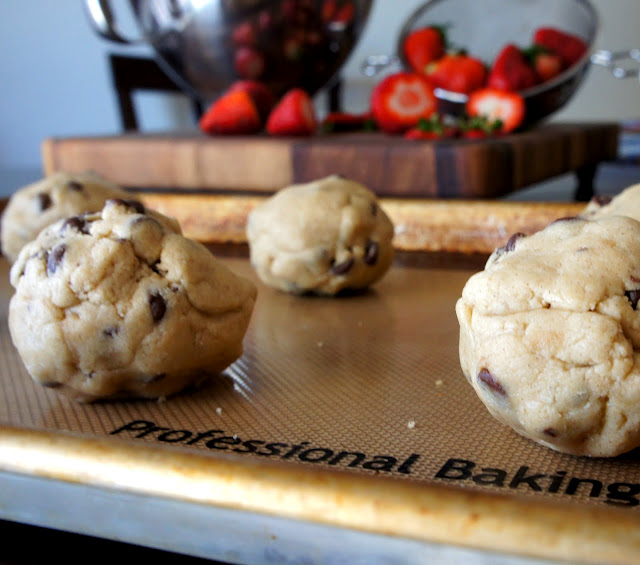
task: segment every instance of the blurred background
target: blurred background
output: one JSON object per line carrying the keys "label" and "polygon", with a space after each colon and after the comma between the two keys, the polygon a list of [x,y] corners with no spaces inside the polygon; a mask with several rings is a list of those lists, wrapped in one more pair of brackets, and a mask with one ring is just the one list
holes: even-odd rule
{"label": "blurred background", "polygon": [[[55,137],[117,134],[122,131],[108,64],[108,54],[152,55],[148,46],[120,46],[99,38],[91,28],[80,0],[1,0],[0,7],[0,102],[0,195],[4,195],[41,175],[40,143],[45,137]],[[422,2],[418,0],[376,0],[368,24],[360,41],[342,71],[343,83],[342,103],[345,110],[356,112],[367,110],[369,93],[375,80],[362,76],[360,65],[368,54],[394,54],[397,35],[407,18]],[[584,84],[566,107],[552,117],[556,121],[622,121],[640,118],[640,82],[636,79],[615,80],[604,68],[592,66]],[[636,0],[592,0],[601,20],[595,49],[624,50],[640,46],[640,2]],[[186,130],[195,127],[189,102],[181,95],[139,92],[133,98],[142,131]],[[112,0],[120,28],[131,35],[138,34],[127,0]],[[320,112],[326,111],[326,94],[321,92],[314,98]]]}

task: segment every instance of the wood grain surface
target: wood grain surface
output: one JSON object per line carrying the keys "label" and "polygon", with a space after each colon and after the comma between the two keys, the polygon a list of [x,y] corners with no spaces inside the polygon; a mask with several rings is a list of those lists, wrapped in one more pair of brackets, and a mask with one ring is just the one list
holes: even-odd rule
{"label": "wood grain surface", "polygon": [[[441,200],[388,198],[381,198],[380,203],[395,225],[394,247],[406,251],[442,251],[468,253],[489,253],[506,242],[510,235],[516,232],[530,234],[540,230],[550,222],[563,217],[575,216],[585,208],[583,203],[565,203]],[[267,195],[226,195],[147,193],[142,192],[138,194],[146,205],[178,220],[186,236],[207,243],[247,243],[245,230],[247,218],[252,209],[267,199]]]}
{"label": "wood grain surface", "polygon": [[362,182],[378,195],[427,198],[494,198],[539,181],[615,158],[618,145],[618,125],[610,123],[576,123],[572,124],[548,124],[520,133],[487,140],[414,141],[378,133],[329,134],[303,138],[276,138],[264,136],[212,137],[194,131],[182,134],[130,134],[118,136],[51,138],[44,140],[42,147],[44,169],[47,174],[57,171],[77,172],[93,170],[126,187],[162,190],[218,190],[248,192],[273,192],[290,184],[310,181],[332,174],[338,174]]}

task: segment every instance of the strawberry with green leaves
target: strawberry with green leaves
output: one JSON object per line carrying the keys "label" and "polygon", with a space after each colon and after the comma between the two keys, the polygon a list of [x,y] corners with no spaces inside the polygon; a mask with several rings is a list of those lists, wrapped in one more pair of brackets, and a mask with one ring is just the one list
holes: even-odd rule
{"label": "strawberry with green leaves", "polygon": [[430,26],[418,29],[409,33],[403,42],[402,48],[405,59],[409,66],[416,72],[421,73],[425,73],[429,65],[444,56],[447,44],[445,32],[445,28],[440,26]]}
{"label": "strawberry with green leaves", "polygon": [[487,86],[493,88],[508,91],[521,91],[534,86],[540,81],[534,69],[520,49],[514,44],[507,44],[498,54],[491,68],[487,82]]}
{"label": "strawberry with green leaves", "polygon": [[490,122],[494,122],[498,120],[502,123],[501,132],[508,133],[514,131],[522,125],[524,121],[526,113],[526,108],[524,100],[522,96],[516,92],[507,91],[495,88],[486,87],[473,92],[469,96],[466,105],[466,112],[469,117],[482,117]]}
{"label": "strawberry with green leaves", "polygon": [[376,123],[380,129],[386,133],[393,134],[402,133],[415,126],[421,118],[428,118],[437,111],[437,101],[432,83],[425,75],[417,73],[399,72],[390,75],[381,80],[374,88],[371,95],[371,110]]}
{"label": "strawberry with green leaves", "polygon": [[473,91],[484,86],[486,81],[487,73],[486,67],[484,63],[478,59],[464,53],[449,53],[431,64],[427,68],[427,75],[433,83],[435,87],[458,93],[468,94]]}
{"label": "strawberry with green leaves", "polygon": [[266,125],[266,132],[273,136],[308,136],[314,134],[317,128],[317,120],[312,100],[308,93],[300,88],[295,88],[290,90],[283,96],[270,113]]}

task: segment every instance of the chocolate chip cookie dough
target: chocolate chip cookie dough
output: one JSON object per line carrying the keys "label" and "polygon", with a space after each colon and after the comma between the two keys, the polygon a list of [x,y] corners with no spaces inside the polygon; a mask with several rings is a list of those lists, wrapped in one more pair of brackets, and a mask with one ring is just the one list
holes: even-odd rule
{"label": "chocolate chip cookie dough", "polygon": [[12,195],[3,214],[0,235],[3,253],[11,263],[15,260],[21,248],[36,237],[40,231],[55,221],[86,212],[93,212],[101,210],[106,200],[113,198],[129,198],[128,193],[115,184],[92,172],[72,174],[57,172],[37,182],[20,189]]}
{"label": "chocolate chip cookie dough", "polygon": [[606,195],[597,195],[593,197],[587,205],[581,216],[587,218],[599,218],[616,215],[628,216],[640,221],[640,184],[636,184],[628,187],[618,194],[614,196]]}
{"label": "chocolate chip cookie dough", "polygon": [[608,457],[624,453],[640,445],[640,313],[637,309],[640,292],[640,222],[627,217],[615,216],[596,220],[572,218],[557,221],[532,236],[514,235],[504,247],[496,250],[489,259],[484,270],[469,278],[455,307],[460,327],[460,361],[463,372],[491,414],[521,434],[555,450],[578,455]]}
{"label": "chocolate chip cookie dough", "polygon": [[221,371],[241,355],[243,337],[249,322],[256,296],[255,284],[236,275],[200,244],[182,236],[177,222],[130,200],[110,199],[100,212],[73,216],[52,224],[23,248],[11,269],[11,282],[16,291],[9,304],[9,328],[13,342],[33,379],[44,386],[54,388],[80,401],[127,397],[159,398],[174,394],[208,375]]}
{"label": "chocolate chip cookie dough", "polygon": [[247,231],[251,262],[261,280],[268,285],[293,294],[311,293],[325,295],[334,295],[345,289],[357,290],[366,288],[381,278],[391,265],[393,254],[392,240],[394,231],[392,222],[380,207],[374,194],[363,185],[338,176],[330,176],[311,183],[295,185],[283,189],[252,211],[248,218]]}

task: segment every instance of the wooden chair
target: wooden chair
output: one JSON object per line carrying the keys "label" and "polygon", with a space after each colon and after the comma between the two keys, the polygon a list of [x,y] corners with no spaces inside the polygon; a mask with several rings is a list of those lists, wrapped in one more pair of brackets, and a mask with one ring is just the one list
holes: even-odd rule
{"label": "wooden chair", "polygon": [[134,131],[140,128],[133,101],[133,93],[139,90],[182,93],[190,98],[194,119],[196,123],[204,111],[201,102],[194,97],[190,96],[171,80],[154,59],[134,56],[126,56],[118,54],[109,54],[109,60],[110,70],[114,88],[116,92],[122,127],[126,131]]}

